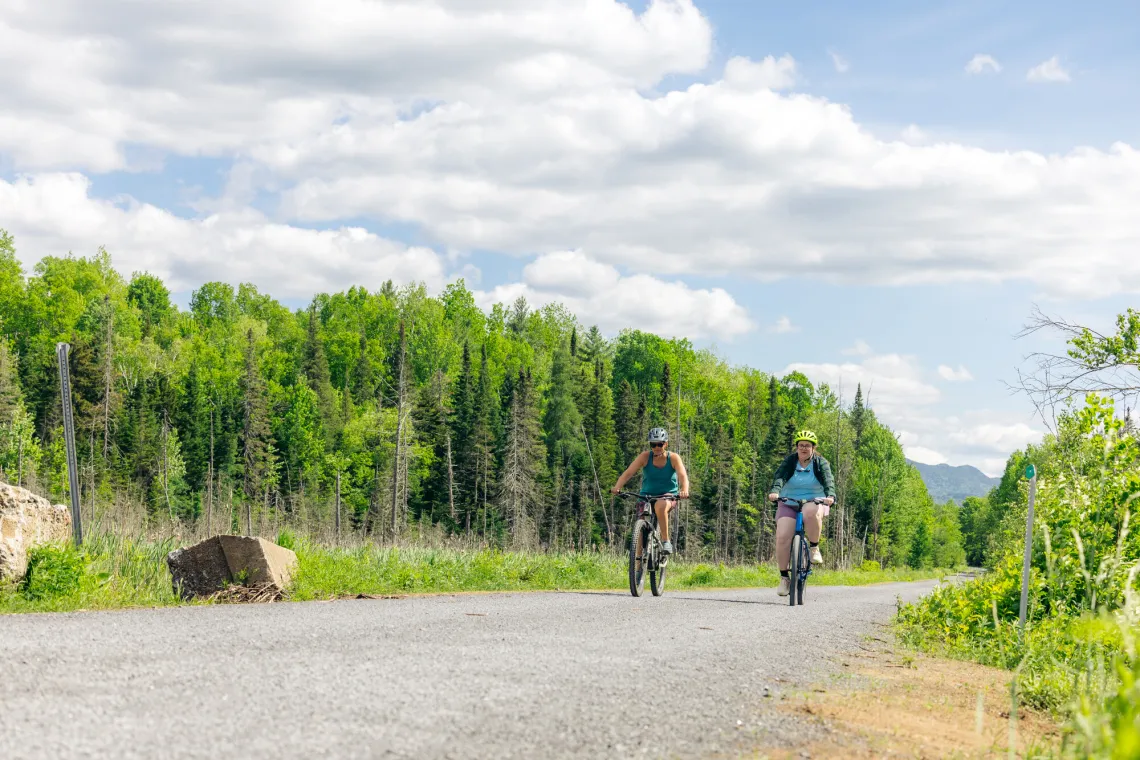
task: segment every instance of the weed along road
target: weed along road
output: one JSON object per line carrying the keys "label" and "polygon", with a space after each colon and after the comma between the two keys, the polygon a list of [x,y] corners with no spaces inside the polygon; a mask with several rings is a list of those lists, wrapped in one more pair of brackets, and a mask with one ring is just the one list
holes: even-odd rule
{"label": "weed along road", "polygon": [[3,662],[0,674],[0,758],[312,758],[692,757],[749,755],[758,745],[796,747],[825,730],[777,708],[780,697],[840,669],[836,661],[891,619],[898,597],[910,602],[935,586],[931,581],[860,587],[809,587],[806,606],[791,608],[770,589],[672,592],[638,599],[621,592],[511,593],[0,616]]}

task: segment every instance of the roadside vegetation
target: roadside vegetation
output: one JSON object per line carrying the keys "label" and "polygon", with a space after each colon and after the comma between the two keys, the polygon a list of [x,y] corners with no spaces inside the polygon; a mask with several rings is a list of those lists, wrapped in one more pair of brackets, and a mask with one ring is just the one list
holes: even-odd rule
{"label": "roadside vegetation", "polygon": [[[368,543],[334,549],[283,531],[275,539],[298,553],[298,570],[285,599],[298,601],[367,595],[374,596],[475,591],[572,590],[625,590],[628,584],[626,558],[611,552],[506,552],[496,549],[431,548],[412,546],[380,546]],[[173,539],[122,539],[106,533],[88,539],[80,551],[69,545],[39,547],[31,552],[29,572],[23,582],[0,588],[0,613],[108,609],[185,604],[173,593],[165,556],[178,545]],[[669,589],[775,587],[778,576],[772,565],[739,565],[672,562],[667,580]],[[865,569],[814,572],[813,585],[860,585],[938,577],[940,571],[899,568],[883,570],[873,562]]]}
{"label": "roadside vegetation", "polygon": [[291,309],[250,284],[202,283],[180,309],[160,278],[140,271],[126,278],[112,266],[111,254],[47,256],[25,273],[12,237],[0,229],[0,477],[63,504],[69,500],[55,344],[69,342],[82,510],[88,526],[124,536],[203,536],[220,532],[271,535],[285,528],[331,543],[409,545],[416,534],[435,530],[453,541],[518,553],[613,554],[622,551],[631,519],[629,501],[613,501],[607,489],[645,444],[649,428],[662,424],[670,431],[670,448],[683,456],[694,488],[674,525],[673,538],[685,566],[747,565],[771,561],[775,520],[764,495],[796,429],[814,428],[835,474],[839,499],[825,525],[824,552],[843,568],[872,561],[884,567],[925,569],[958,565],[964,557],[954,503],[935,504],[892,431],[878,420],[862,388],[813,385],[803,373],[771,374],[725,362],[712,351],[631,328],[609,338],[556,303],[535,309],[523,299],[482,310],[461,279],[433,297],[419,284],[316,294],[306,307]]}
{"label": "roadside vegetation", "polygon": [[[974,582],[946,586],[900,611],[898,623],[903,642],[927,651],[1014,670],[1019,703],[1051,712],[1066,724],[1062,756],[1085,758],[1140,758],[1140,590],[1137,585],[1140,555],[1140,448],[1131,419],[1117,414],[1110,398],[1090,393],[1081,405],[1071,404],[1057,417],[1056,433],[1010,458],[1001,484],[984,499],[967,499],[961,514],[966,550],[972,561],[983,563],[992,570]],[[1140,315],[1131,312],[1119,321],[1120,335],[1101,337],[1084,330],[1073,337],[1067,357],[1090,365],[1115,368],[1140,366],[1136,352]],[[1027,501],[1026,464],[1036,466],[1038,480],[1027,626],[1023,636],[1018,626]]]}

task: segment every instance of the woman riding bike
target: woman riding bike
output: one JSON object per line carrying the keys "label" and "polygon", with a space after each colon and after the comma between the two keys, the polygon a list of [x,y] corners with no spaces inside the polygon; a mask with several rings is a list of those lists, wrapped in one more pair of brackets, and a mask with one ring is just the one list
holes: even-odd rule
{"label": "woman riding bike", "polygon": [[[668,435],[663,427],[652,428],[649,434],[650,451],[640,452],[610,491],[615,494],[619,493],[626,482],[635,475],[638,469],[642,470],[641,494],[658,496],[666,494],[677,494],[681,499],[689,496],[689,481],[685,467],[679,454],[667,451]],[[673,553],[668,516],[670,500],[656,499],[653,507],[660,527],[663,552],[667,555]]]}
{"label": "woman riding bike", "polygon": [[[790,586],[789,575],[790,546],[796,530],[796,507],[783,500],[792,499],[801,502],[805,529],[811,551],[811,563],[816,564],[822,563],[823,559],[818,545],[822,530],[822,522],[835,498],[835,485],[829,462],[816,452],[817,436],[811,430],[802,430],[795,435],[796,451],[788,456],[778,468],[768,497],[770,501],[778,501],[776,536],[777,559],[781,577],[777,593],[781,596],[788,595]],[[821,499],[823,503],[815,503],[813,499]]]}

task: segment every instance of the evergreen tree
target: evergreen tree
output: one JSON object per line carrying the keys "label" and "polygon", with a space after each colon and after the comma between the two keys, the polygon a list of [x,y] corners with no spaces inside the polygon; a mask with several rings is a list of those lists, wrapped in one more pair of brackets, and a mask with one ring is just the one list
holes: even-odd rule
{"label": "evergreen tree", "polygon": [[12,351],[6,338],[0,337],[0,426],[10,424],[18,409],[23,409],[23,392],[18,380],[18,360]]}
{"label": "evergreen tree", "polygon": [[584,422],[586,433],[600,486],[603,492],[617,478],[616,465],[619,453],[614,423],[614,405],[610,387],[604,375],[604,363],[598,359],[594,365],[594,373],[585,408]]}
{"label": "evergreen tree", "polygon": [[377,389],[377,380],[371,357],[367,331],[361,330],[359,337],[359,346],[358,353],[352,374],[352,389],[354,396],[362,401],[372,398]]}
{"label": "evergreen tree", "polygon": [[533,546],[538,537],[535,531],[536,511],[542,499],[541,479],[543,475],[545,453],[541,437],[537,401],[530,376],[520,369],[517,379],[510,388],[509,409],[505,426],[505,440],[498,492],[499,502],[507,520],[513,543],[520,548]]}
{"label": "evergreen tree", "polygon": [[276,454],[272,443],[265,384],[258,366],[253,330],[249,328],[244,356],[244,371],[241,384],[243,403],[241,442],[242,460],[241,468],[242,488],[248,504],[262,500],[275,483]]}
{"label": "evergreen tree", "polygon": [[586,334],[585,338],[581,341],[578,350],[579,358],[586,362],[593,362],[601,358],[605,358],[606,348],[605,340],[597,326],[593,325]]}
{"label": "evergreen tree", "polygon": [[641,451],[641,442],[638,433],[638,411],[636,398],[633,390],[628,381],[622,380],[619,387],[615,425],[619,448],[617,465],[618,471],[623,471],[633,459]]}
{"label": "evergreen tree", "polygon": [[316,393],[320,417],[324,427],[330,433],[329,440],[334,440],[339,431],[339,425],[335,395],[331,382],[330,371],[322,339],[320,334],[315,302],[309,306],[308,325],[304,346],[301,370],[309,387]]}
{"label": "evergreen tree", "polygon": [[481,511],[485,522],[486,516],[485,505],[487,504],[493,479],[494,452],[495,448],[498,404],[490,373],[486,344],[481,345],[480,369],[478,381],[475,387],[471,426],[471,438],[473,471],[472,494],[477,505],[477,511]]}
{"label": "evergreen tree", "polygon": [[787,422],[784,418],[783,410],[779,398],[779,387],[774,376],[770,379],[768,394],[768,404],[765,416],[765,421],[767,429],[761,452],[761,469],[764,478],[770,480],[779,464],[788,453],[788,449],[785,444],[786,428]]}
{"label": "evergreen tree", "polygon": [[451,444],[455,475],[455,500],[465,530],[470,530],[472,515],[476,502],[475,484],[478,460],[473,448],[475,410],[474,381],[469,344],[464,343],[460,372],[453,388],[451,422]]}
{"label": "evergreen tree", "polygon": [[551,467],[564,467],[571,463],[577,454],[580,440],[581,416],[572,396],[572,372],[569,353],[563,346],[554,351],[543,421],[543,429],[548,452],[548,460]]}
{"label": "evergreen tree", "polygon": [[857,390],[850,414],[850,419],[852,427],[855,433],[855,447],[857,454],[861,447],[861,443],[864,429],[866,422],[866,410],[864,406],[864,401],[860,382],[857,386]]}

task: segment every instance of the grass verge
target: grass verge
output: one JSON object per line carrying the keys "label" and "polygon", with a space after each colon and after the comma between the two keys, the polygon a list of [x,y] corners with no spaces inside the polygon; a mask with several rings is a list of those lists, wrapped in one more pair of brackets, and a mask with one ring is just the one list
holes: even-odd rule
{"label": "grass verge", "polygon": [[[278,541],[298,552],[298,569],[286,598],[298,601],[354,596],[487,591],[596,590],[628,588],[625,557],[606,553],[533,553],[364,545],[353,548],[331,548],[283,534]],[[79,552],[70,546],[33,549],[27,580],[18,585],[0,586],[0,613],[39,612],[160,606],[183,604],[173,593],[165,557],[176,545],[173,539],[157,540],[100,535],[89,538]],[[689,563],[674,560],[668,578],[669,589],[775,587],[779,575],[772,566]],[[811,576],[812,585],[857,585],[936,578],[943,572],[931,570],[890,569],[874,570],[818,571]]]}

